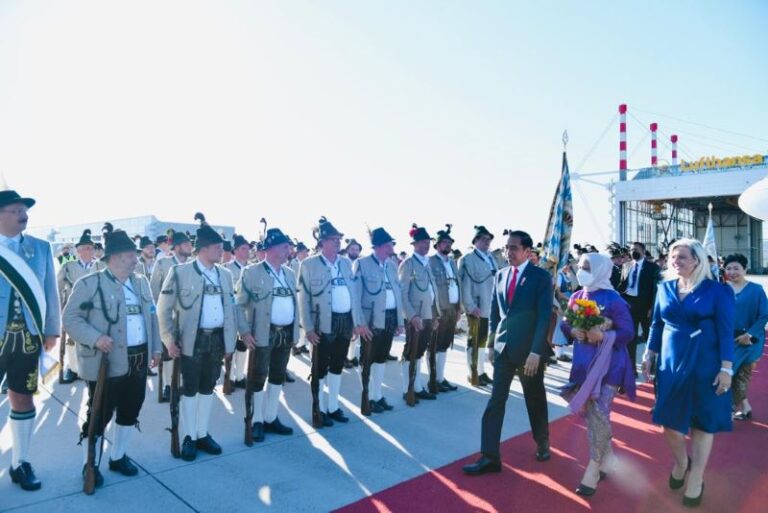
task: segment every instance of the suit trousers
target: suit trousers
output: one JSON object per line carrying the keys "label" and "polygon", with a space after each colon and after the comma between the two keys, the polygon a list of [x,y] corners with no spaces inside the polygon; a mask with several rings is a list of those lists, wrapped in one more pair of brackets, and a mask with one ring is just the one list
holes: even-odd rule
{"label": "suit trousers", "polygon": [[629,305],[633,322],[634,338],[627,344],[627,348],[636,376],[637,374],[636,370],[637,360],[636,355],[637,351],[639,327],[642,329],[644,340],[647,340],[651,322],[649,314],[652,306],[648,306],[646,302],[637,297],[626,295],[621,296],[626,300]]}
{"label": "suit trousers", "polygon": [[496,354],[494,360],[493,386],[492,393],[482,418],[482,428],[481,451],[486,457],[496,461],[500,460],[500,439],[506,404],[513,378],[517,375],[522,384],[526,406],[534,440],[538,446],[547,444],[549,439],[548,412],[548,406],[543,378],[546,365],[545,357],[540,357],[540,364],[537,373],[533,376],[524,376],[524,362],[513,362],[508,359],[505,348],[504,352]]}

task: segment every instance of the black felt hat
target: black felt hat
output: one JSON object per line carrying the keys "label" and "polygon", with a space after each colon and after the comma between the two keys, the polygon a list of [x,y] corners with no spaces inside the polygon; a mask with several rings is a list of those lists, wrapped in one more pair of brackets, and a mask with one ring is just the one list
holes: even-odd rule
{"label": "black felt hat", "polygon": [[435,246],[443,241],[448,240],[452,242],[456,241],[451,237],[451,233],[452,225],[450,224],[446,224],[446,230],[438,230],[437,234],[437,238]]}
{"label": "black felt hat", "polygon": [[143,249],[150,245],[154,245],[154,244],[151,239],[147,236],[143,236],[140,238],[139,245],[139,249]]}
{"label": "black felt hat", "polygon": [[374,247],[380,246],[387,243],[392,242],[394,243],[395,241],[387,231],[382,227],[378,227],[370,232],[371,245]]}
{"label": "black felt hat", "polygon": [[475,235],[473,236],[472,243],[473,245],[477,239],[483,236],[488,236],[492,239],[494,239],[494,235],[487,230],[485,226],[481,225],[474,226],[475,231]]}
{"label": "black felt hat", "polygon": [[170,238],[166,235],[160,235],[156,237],[155,241],[155,245],[159,245],[161,244],[168,243]]}
{"label": "black felt hat", "polygon": [[111,223],[105,223],[102,231],[105,248],[102,260],[106,260],[111,256],[116,254],[128,252],[135,253],[136,249],[135,243],[125,231],[120,229],[115,230]]}
{"label": "black felt hat", "polygon": [[187,242],[191,242],[191,238],[187,233],[174,231],[172,228],[167,231],[167,242],[169,242],[171,249],[172,249],[181,244]]}
{"label": "black felt hat", "polygon": [[2,190],[0,193],[0,208],[4,207],[11,204],[20,203],[24,204],[27,208],[31,208],[36,202],[34,199],[21,197],[16,191],[12,190]]}
{"label": "black felt hat", "polygon": [[409,230],[409,235],[412,240],[411,244],[424,240],[434,240],[428,233],[424,227],[420,227],[413,223],[410,232]]}
{"label": "black felt hat", "polygon": [[317,227],[313,231],[313,236],[318,242],[331,237],[336,236],[343,237],[343,233],[339,232],[327,219],[324,215],[319,219]]}
{"label": "black felt hat", "polygon": [[286,243],[291,244],[291,239],[287,236],[278,228],[271,228],[267,230],[263,243],[262,241],[262,247],[264,251],[269,249],[280,244]]}
{"label": "black felt hat", "polygon": [[233,249],[236,249],[244,245],[248,245],[250,247],[251,245],[247,239],[243,236],[239,234],[234,234],[232,244]]}
{"label": "black felt hat", "polygon": [[308,251],[309,248],[303,242],[295,240],[295,246],[296,252]]}
{"label": "black felt hat", "polygon": [[199,212],[195,214],[194,219],[200,221],[200,227],[196,230],[195,247],[198,250],[205,247],[216,244],[223,243],[223,239],[207,222],[204,215]]}
{"label": "black felt hat", "polygon": [[85,245],[89,245],[93,246],[94,243],[91,237],[92,231],[89,229],[85,229],[82,234],[79,241],[76,243],[75,247],[79,247]]}

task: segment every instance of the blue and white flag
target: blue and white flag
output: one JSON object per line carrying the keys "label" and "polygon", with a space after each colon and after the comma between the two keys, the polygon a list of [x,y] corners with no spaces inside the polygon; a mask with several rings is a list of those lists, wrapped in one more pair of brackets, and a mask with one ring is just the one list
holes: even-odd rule
{"label": "blue and white flag", "polygon": [[550,212],[544,243],[541,266],[547,269],[554,276],[565,267],[568,261],[573,223],[573,205],[569,171],[566,153],[563,151],[562,171]]}

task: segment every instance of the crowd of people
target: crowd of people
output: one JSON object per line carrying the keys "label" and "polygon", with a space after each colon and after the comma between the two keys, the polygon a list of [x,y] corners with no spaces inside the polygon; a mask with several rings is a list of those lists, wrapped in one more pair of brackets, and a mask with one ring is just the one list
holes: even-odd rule
{"label": "crowd of people", "polygon": [[[551,459],[544,374],[548,365],[570,365],[569,383],[561,390],[572,411],[586,417],[590,458],[576,492],[586,497],[595,494],[600,480],[615,469],[610,420],[611,404],[617,393],[634,400],[639,368],[657,392],[652,421],[662,426],[674,460],[668,487],[678,489],[687,484],[682,503],[693,507],[702,501],[704,474],[715,433],[732,430],[732,419],[750,421],[753,413],[747,397],[751,373],[763,352],[768,305],[764,289],[746,279],[747,261],[743,255],[728,255],[719,269],[695,239],[673,241],[666,256],[654,259],[642,242],[609,245],[602,253],[592,245],[575,245],[565,265],[552,265],[526,231],[504,230],[504,246],[491,249],[495,235],[479,224],[465,253],[455,248],[451,224],[431,235],[425,227],[414,224],[409,233],[412,251],[395,253],[395,239],[381,226],[369,232],[370,252],[323,217],[313,229],[314,243],[309,246],[268,225],[256,242],[238,234],[226,241],[199,212],[197,233],[170,232],[155,239],[129,234],[106,222],[101,243],[86,229],[77,243],[54,257],[48,244],[24,233],[33,199],[0,190],[0,324],[5,328],[0,347],[0,369],[11,403],[10,422],[13,437],[11,479],[27,491],[41,486],[27,458],[36,412],[32,397],[37,389],[38,355],[63,343],[61,385],[83,380],[88,386],[88,412],[79,437],[84,441],[83,476],[86,481],[93,448],[114,416],[108,468],[129,477],[139,472],[127,453],[146,397],[147,379],[157,379],[158,400],[179,408],[179,457],[187,461],[223,450],[210,433],[213,395],[224,368],[224,393],[245,389],[247,420],[245,443],[262,442],[267,435],[290,435],[294,430],[278,418],[278,406],[284,384],[295,380],[286,369],[291,356],[311,355],[312,426],[321,430],[350,420],[338,401],[344,367],[361,366],[360,412],[365,416],[392,411],[397,400],[382,393],[386,362],[400,359],[402,400],[411,407],[459,388],[445,378],[446,359],[458,331],[466,331],[467,384],[492,389],[482,421],[481,458],[463,470],[472,476],[501,470],[499,447],[506,402],[515,375],[521,380],[538,462]],[[586,304],[600,323],[584,326],[571,313]],[[401,357],[390,355],[394,337],[406,335]],[[105,479],[95,467],[96,488]],[[638,365],[638,344],[647,346]],[[685,437],[690,434],[692,449],[689,457]]]}

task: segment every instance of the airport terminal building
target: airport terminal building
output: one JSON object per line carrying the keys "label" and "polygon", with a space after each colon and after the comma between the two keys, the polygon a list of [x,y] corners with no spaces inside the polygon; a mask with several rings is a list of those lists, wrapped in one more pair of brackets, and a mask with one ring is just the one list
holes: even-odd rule
{"label": "airport terminal building", "polygon": [[693,162],[682,161],[677,165],[652,167],[620,173],[621,179],[612,185],[612,199],[614,239],[622,243],[640,241],[656,251],[664,250],[673,239],[687,236],[703,241],[709,217],[708,205],[711,204],[718,254],[722,256],[737,252],[746,255],[752,272],[762,273],[768,271],[768,246],[765,241],[763,222],[750,216],[739,208],[738,199],[741,193],[751,185],[768,176],[768,155],[747,155],[720,159],[713,157],[703,158]]}

